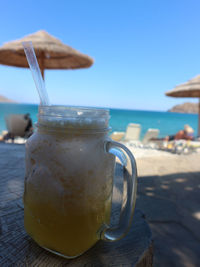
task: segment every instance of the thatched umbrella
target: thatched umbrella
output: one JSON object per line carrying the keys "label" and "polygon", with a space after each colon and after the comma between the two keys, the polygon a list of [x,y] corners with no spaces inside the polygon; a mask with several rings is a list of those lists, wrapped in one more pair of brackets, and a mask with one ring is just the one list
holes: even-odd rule
{"label": "thatched umbrella", "polygon": [[93,63],[93,59],[86,55],[81,53],[67,45],[63,44],[61,41],[44,31],[39,31],[35,33],[26,36],[21,39],[14,41],[9,42],[4,44],[0,49],[0,64],[19,67],[27,68],[29,67],[27,61],[22,44],[23,41],[32,41],[33,45],[43,77],[44,79],[44,69],[72,69],[85,68],[90,67]]}
{"label": "thatched umbrella", "polygon": [[199,75],[188,81],[187,82],[177,86],[172,90],[165,93],[167,96],[178,97],[194,97],[199,98],[199,105],[198,128],[198,135],[200,135],[200,75]]}

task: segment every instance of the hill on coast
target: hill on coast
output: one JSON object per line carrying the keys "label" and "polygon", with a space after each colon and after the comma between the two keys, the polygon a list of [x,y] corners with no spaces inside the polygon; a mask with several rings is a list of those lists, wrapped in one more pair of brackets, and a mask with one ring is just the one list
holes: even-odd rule
{"label": "hill on coast", "polygon": [[4,96],[0,95],[0,102],[4,103],[2,102],[7,103],[14,103],[15,101],[9,99]]}
{"label": "hill on coast", "polygon": [[188,103],[184,103],[182,104],[176,105],[167,111],[170,112],[185,113],[198,113],[198,104],[196,103],[192,103],[186,102]]}

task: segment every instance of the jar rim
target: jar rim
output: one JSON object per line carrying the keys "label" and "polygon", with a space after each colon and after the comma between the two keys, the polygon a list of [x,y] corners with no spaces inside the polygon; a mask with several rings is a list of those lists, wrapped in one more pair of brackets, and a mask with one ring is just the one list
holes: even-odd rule
{"label": "jar rim", "polygon": [[109,130],[108,122],[110,117],[108,109],[98,108],[83,107],[69,106],[53,105],[51,106],[39,106],[38,122],[38,126],[44,126],[56,128],[67,128],[73,130],[85,130],[83,129],[92,130],[97,130],[101,129],[101,130],[105,131],[105,129]]}
{"label": "jar rim", "polygon": [[109,117],[109,109],[101,108],[90,107],[74,106],[55,105],[47,106],[43,105],[45,106],[39,106],[39,116],[41,115],[45,116],[60,117],[80,117],[85,118],[89,116],[89,117],[93,118],[101,116],[104,117]]}

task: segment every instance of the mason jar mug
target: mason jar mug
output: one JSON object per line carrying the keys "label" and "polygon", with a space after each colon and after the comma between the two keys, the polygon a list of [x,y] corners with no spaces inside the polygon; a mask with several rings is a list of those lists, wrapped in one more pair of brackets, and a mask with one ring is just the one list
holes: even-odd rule
{"label": "mason jar mug", "polygon": [[[24,222],[27,233],[42,247],[52,252],[67,258],[73,258],[79,256],[90,248],[100,239],[108,241],[114,241],[123,237],[127,232],[130,226],[133,214],[136,196],[136,166],[134,158],[130,151],[124,145],[115,142],[110,139],[108,135],[109,129],[108,125],[109,117],[109,111],[104,109],[81,108],[58,106],[40,106],[39,111],[37,127],[37,131],[29,138],[26,144],[26,168],[24,198]],[[118,228],[109,227],[111,213],[113,186],[113,181],[116,156],[125,169],[130,165],[129,172],[126,204],[122,208]]]}

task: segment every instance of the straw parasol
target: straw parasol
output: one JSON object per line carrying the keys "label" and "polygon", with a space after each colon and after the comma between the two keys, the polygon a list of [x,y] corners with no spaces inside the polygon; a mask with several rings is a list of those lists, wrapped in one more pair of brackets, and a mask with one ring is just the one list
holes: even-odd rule
{"label": "straw parasol", "polygon": [[42,30],[24,37],[21,39],[9,42],[4,44],[0,49],[0,64],[19,67],[28,68],[28,65],[22,45],[22,41],[32,41],[38,61],[42,74],[44,79],[44,69],[72,69],[85,68],[90,67],[93,63],[93,59],[86,55],[81,53],[69,46],[62,43],[61,41],[47,33],[47,32]]}
{"label": "straw parasol", "polygon": [[177,86],[172,90],[165,93],[167,96],[178,97],[194,97],[199,98],[199,108],[198,125],[198,135],[200,135],[200,75],[197,76],[190,80],[185,83],[181,84]]}

